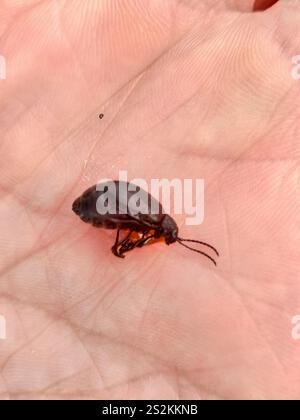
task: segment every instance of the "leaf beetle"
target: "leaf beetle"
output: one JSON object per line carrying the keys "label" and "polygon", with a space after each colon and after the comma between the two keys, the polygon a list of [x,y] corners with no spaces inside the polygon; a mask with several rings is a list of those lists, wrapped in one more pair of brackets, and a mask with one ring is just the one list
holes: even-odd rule
{"label": "leaf beetle", "polygon": [[[124,181],[110,181],[107,183],[97,184],[89,188],[73,202],[72,209],[84,222],[89,223],[96,227],[102,227],[108,229],[116,229],[117,231],[115,243],[111,249],[114,255],[121,258],[125,257],[125,253],[131,251],[135,248],[140,248],[147,244],[163,239],[167,246],[176,242],[183,246],[204,256],[210,260],[216,265],[216,260],[204,252],[186,245],[184,242],[190,242],[199,244],[208,247],[219,257],[218,251],[213,246],[201,241],[189,239],[183,239],[178,236],[178,226],[172,217],[166,214],[161,204],[150,194],[133,184],[128,183]],[[146,212],[136,212],[131,203],[133,196],[138,191],[144,193],[138,196],[143,208],[147,210]],[[106,197],[107,210],[105,214],[99,214],[97,207],[97,201],[104,198],[104,194]],[[158,211],[154,214],[150,211],[154,202]],[[128,231],[124,238],[120,240],[120,232],[124,230]],[[114,208],[112,208],[110,203],[114,203]],[[121,194],[121,190],[127,194]]]}

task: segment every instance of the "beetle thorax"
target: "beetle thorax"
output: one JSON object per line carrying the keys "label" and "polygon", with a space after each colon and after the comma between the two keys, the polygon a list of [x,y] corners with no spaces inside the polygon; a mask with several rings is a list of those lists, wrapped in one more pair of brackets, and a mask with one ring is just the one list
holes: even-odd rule
{"label": "beetle thorax", "polygon": [[162,234],[165,238],[165,241],[168,245],[172,243],[176,242],[178,235],[178,227],[176,223],[169,215],[165,215],[165,216],[162,221],[161,226],[162,230]]}

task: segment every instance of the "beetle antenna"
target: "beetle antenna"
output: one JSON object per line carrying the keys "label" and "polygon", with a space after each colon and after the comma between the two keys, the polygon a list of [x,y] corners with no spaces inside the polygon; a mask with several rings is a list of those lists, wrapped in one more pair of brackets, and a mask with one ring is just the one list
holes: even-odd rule
{"label": "beetle antenna", "polygon": [[211,245],[205,242],[200,241],[196,240],[188,239],[184,239],[177,237],[178,241],[183,242],[191,242],[200,244],[206,246],[211,249],[215,252],[217,256],[219,256],[219,252]]}
{"label": "beetle antenna", "polygon": [[177,242],[181,245],[187,248],[188,249],[198,253],[206,257],[211,260],[214,264],[216,267],[217,265],[217,264],[215,260],[207,254],[201,251],[188,246],[183,243],[179,240],[177,238]]}

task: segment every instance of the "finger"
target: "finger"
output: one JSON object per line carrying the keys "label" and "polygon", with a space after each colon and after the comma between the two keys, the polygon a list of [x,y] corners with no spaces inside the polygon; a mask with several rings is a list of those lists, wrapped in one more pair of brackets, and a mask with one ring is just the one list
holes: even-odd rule
{"label": "finger", "polygon": [[278,2],[278,0],[255,0],[253,4],[253,11],[262,11],[266,10],[270,8]]}
{"label": "finger", "polygon": [[278,0],[228,0],[226,3],[227,8],[231,9],[232,10],[237,10],[241,12],[247,12],[247,13],[251,12],[264,11],[270,8],[275,4],[276,4]]}

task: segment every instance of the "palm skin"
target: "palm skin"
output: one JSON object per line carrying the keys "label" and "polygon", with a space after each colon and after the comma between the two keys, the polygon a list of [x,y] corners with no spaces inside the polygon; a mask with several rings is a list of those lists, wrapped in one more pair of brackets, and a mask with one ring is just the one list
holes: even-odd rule
{"label": "palm skin", "polygon": [[[1,53],[7,60],[7,79],[1,82],[1,219],[0,253],[1,257],[0,310],[7,320],[7,339],[0,341],[0,398],[200,398],[299,398],[300,344],[291,337],[291,318],[300,311],[299,214],[299,82],[291,76],[291,57],[298,54],[300,8],[295,2],[283,1],[263,13],[249,13],[254,1],[174,1],[148,2],[144,0],[77,2],[34,1],[1,6]],[[117,178],[120,170],[128,170],[128,178],[205,178],[205,222],[200,226],[185,226],[183,217],[176,217],[182,236],[208,241],[217,247],[221,253],[217,269],[207,260],[177,245],[156,244],[135,250],[122,261],[109,252],[116,233],[93,228],[81,222],[71,211],[72,200],[101,178]]]}

